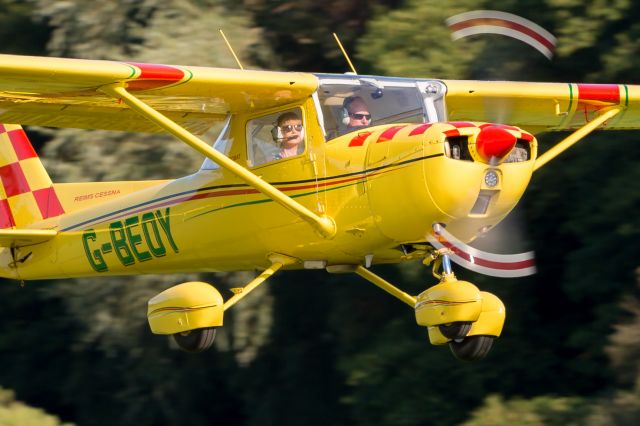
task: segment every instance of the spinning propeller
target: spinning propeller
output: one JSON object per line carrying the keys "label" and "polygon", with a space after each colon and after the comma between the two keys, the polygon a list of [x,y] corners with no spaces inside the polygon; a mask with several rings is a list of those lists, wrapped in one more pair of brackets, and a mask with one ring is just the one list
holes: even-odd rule
{"label": "spinning propeller", "polygon": [[486,275],[498,277],[509,278],[526,276],[534,274],[536,270],[534,258],[534,252],[530,251],[516,254],[498,254],[482,250],[471,246],[457,239],[440,224],[434,224],[433,229],[427,239],[436,249],[446,249],[449,255],[453,261],[463,267],[472,271]]}

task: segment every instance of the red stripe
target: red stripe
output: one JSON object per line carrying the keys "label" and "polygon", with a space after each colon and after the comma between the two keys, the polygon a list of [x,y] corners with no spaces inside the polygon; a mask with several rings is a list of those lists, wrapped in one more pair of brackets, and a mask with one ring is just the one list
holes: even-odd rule
{"label": "red stripe", "polygon": [[366,132],[361,132],[351,140],[348,146],[348,147],[361,146],[363,145],[366,139],[372,132],[370,131],[364,131]]}
{"label": "red stripe", "polygon": [[[112,220],[150,210],[172,205],[191,200],[198,199],[213,198],[226,195],[258,194],[258,190],[252,189],[225,190],[221,191],[204,193],[176,198],[155,204],[153,203],[146,204],[145,206],[135,210],[128,210],[117,215],[113,212],[100,218],[95,218],[82,223],[83,225],[101,223],[108,220]],[[364,173],[364,175],[343,179],[325,182],[320,182],[307,185],[292,186],[286,187],[279,185],[277,187],[284,192],[297,191],[304,189],[313,188],[327,187],[348,182],[367,179],[389,173],[399,168],[391,168],[371,173]],[[70,229],[78,227],[80,225],[76,225],[66,228]]]}
{"label": "red stripe", "polygon": [[0,124],[0,133],[5,133],[6,131],[6,129],[3,124]]}
{"label": "red stripe", "polygon": [[15,152],[19,161],[25,159],[37,157],[37,153],[36,153],[23,129],[18,129],[7,132],[7,134],[13,146]]}
{"label": "red stripe", "polygon": [[530,142],[533,141],[534,137],[533,135],[528,133],[522,132],[521,133],[521,137],[519,138]]}
{"label": "red stripe", "polygon": [[[251,188],[249,189],[225,190],[221,191],[204,193],[172,199],[156,204],[151,204],[136,210],[130,210],[115,216],[110,216],[108,220],[113,220],[153,209],[198,199],[212,198],[229,195],[235,195],[256,194],[260,192]],[[319,188],[358,180],[362,180],[390,172],[392,170],[384,170],[374,173],[370,173],[365,176],[360,176],[328,182],[314,183],[310,185],[303,185],[277,188],[286,192],[312,188]]]}
{"label": "red stripe", "polygon": [[421,302],[421,304],[426,305],[457,305],[471,303],[475,302],[475,300],[465,301],[453,301],[443,300],[437,299],[439,300],[428,300]]}
{"label": "red stripe", "polygon": [[458,306],[464,304],[472,303],[477,302],[474,300],[458,302],[455,302],[443,300],[436,300],[432,301],[426,300],[427,301],[418,302],[415,307],[416,309],[427,306],[431,308],[449,306]]}
{"label": "red stripe", "polygon": [[479,126],[482,130],[483,129],[490,126],[493,127],[498,127],[504,129],[515,131],[521,131],[519,128],[512,126],[501,124],[486,123]]}
{"label": "red stripe", "polygon": [[65,212],[61,204],[53,187],[33,191],[34,197],[42,215],[43,219],[59,216]]}
{"label": "red stripe", "polygon": [[593,100],[618,104],[620,103],[620,94],[618,85],[614,84],[577,84],[578,88],[578,94],[579,100]]}
{"label": "red stripe", "polygon": [[141,73],[135,80],[128,82],[128,90],[145,90],[154,89],[174,84],[182,80],[185,76],[185,72],[175,67],[164,65],[156,64],[128,63],[140,69]]}
{"label": "red stripe", "polygon": [[30,192],[30,188],[23,171],[18,162],[10,164],[0,167],[0,178],[4,187],[5,191],[7,197],[18,195],[23,193]]}
{"label": "red stripe", "polygon": [[460,133],[458,129],[453,129],[451,130],[445,131],[443,132],[446,136],[451,137],[456,136],[460,136]]}
{"label": "red stripe", "polygon": [[475,18],[453,24],[448,27],[453,31],[457,31],[471,27],[482,25],[489,25],[502,27],[512,29],[515,31],[522,33],[534,39],[544,45],[548,50],[553,51],[555,47],[554,43],[546,38],[544,36],[528,27],[518,23],[502,19],[494,18]]}
{"label": "red stripe", "polygon": [[255,194],[260,192],[255,189],[251,188],[251,189],[227,190],[215,192],[208,193],[204,193],[196,194],[192,196],[185,197],[180,200],[184,201],[188,201],[207,198],[234,195],[238,195]]}
{"label": "red stripe", "polygon": [[[362,176],[358,176],[351,178],[344,179],[328,182],[322,182],[317,184],[315,183],[308,185],[303,186],[281,187],[277,188],[283,191],[293,191],[298,190],[315,188],[324,187],[331,185],[341,184],[358,180],[365,178]],[[373,173],[368,175],[369,178],[377,175],[382,172],[377,173]]]}
{"label": "red stripe", "polygon": [[184,72],[177,68],[171,66],[158,64],[134,63],[129,63],[139,68],[141,72],[139,79],[146,79],[167,80],[180,81],[184,76]]}
{"label": "red stripe", "polygon": [[397,132],[404,128],[407,125],[404,125],[400,126],[394,126],[387,129],[382,133],[381,133],[376,142],[376,143],[389,141],[393,139]]}
{"label": "red stripe", "polygon": [[10,207],[7,199],[2,199],[0,202],[0,228],[3,229],[11,228],[15,227],[15,222],[11,212]]}
{"label": "red stripe", "polygon": [[412,136],[422,134],[433,125],[430,123],[425,123],[427,124],[422,124],[414,128],[409,134],[409,136]]}
{"label": "red stripe", "polygon": [[488,260],[473,256],[470,255],[443,238],[439,238],[439,241],[446,247],[453,251],[455,254],[469,262],[479,266],[500,270],[516,270],[534,267],[536,262],[532,259],[508,263]]}
{"label": "red stripe", "polygon": [[473,123],[469,122],[449,122],[446,124],[449,124],[457,128],[464,128],[473,127],[477,127],[477,125]]}

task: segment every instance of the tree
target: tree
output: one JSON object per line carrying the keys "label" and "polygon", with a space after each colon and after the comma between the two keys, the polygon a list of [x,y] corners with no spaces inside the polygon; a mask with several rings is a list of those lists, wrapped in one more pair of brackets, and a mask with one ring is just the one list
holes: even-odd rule
{"label": "tree", "polygon": [[50,35],[49,29],[46,25],[37,22],[32,19],[32,6],[27,2],[16,0],[0,0],[0,9],[4,12],[0,16],[0,40],[2,40],[2,52],[7,53],[41,55],[45,53],[44,47]]}
{"label": "tree", "polygon": [[365,32],[368,20],[381,11],[396,7],[403,2],[396,0],[365,0],[347,1],[333,0],[320,2],[311,0],[293,1],[287,0],[276,2],[265,0],[249,0],[239,3],[251,14],[256,25],[261,28],[268,43],[272,48],[272,55],[266,56],[259,47],[252,49],[253,56],[257,63],[267,68],[313,72],[344,72],[350,70],[332,36],[332,32],[337,33],[348,52],[353,53],[356,42]]}
{"label": "tree", "polygon": [[10,391],[0,388],[0,424],[7,426],[20,426],[29,425],[50,426],[74,426],[70,423],[61,423],[57,417],[49,415],[43,411],[39,409],[31,407],[21,402],[15,400],[14,393]]}

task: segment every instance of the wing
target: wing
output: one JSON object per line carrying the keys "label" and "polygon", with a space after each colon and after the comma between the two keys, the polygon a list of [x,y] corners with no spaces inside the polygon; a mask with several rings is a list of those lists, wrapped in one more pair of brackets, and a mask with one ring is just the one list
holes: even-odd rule
{"label": "wing", "polygon": [[[322,236],[329,237],[335,236],[335,221],[324,215],[320,216],[216,150],[193,134],[204,134],[215,122],[224,120],[229,114],[262,110],[308,98],[317,88],[318,82],[313,74],[239,70],[87,60],[0,55],[0,122],[60,127],[70,127],[133,131],[166,131],[311,224]],[[0,242],[23,238],[22,234],[0,236]]]}
{"label": "wing", "polygon": [[86,128],[130,131],[159,132],[160,128],[119,102],[101,93],[98,88],[115,83],[124,83],[130,92],[192,133],[203,134],[213,123],[224,120],[227,114],[282,105],[310,96],[317,87],[317,80],[310,74],[286,72],[252,71],[92,60],[0,55],[0,122],[59,127]]}
{"label": "wing", "polygon": [[607,109],[620,108],[621,112],[603,126],[608,129],[640,129],[640,86],[612,84],[546,83],[443,80],[447,87],[446,101],[449,120],[456,121],[462,120],[495,122],[519,126],[533,132],[552,130],[565,130],[579,128]]}

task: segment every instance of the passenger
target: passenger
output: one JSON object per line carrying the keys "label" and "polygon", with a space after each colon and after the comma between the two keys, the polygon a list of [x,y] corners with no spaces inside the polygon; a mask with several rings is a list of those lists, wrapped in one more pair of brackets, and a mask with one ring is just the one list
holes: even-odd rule
{"label": "passenger", "polygon": [[304,153],[304,130],[301,119],[299,117],[295,112],[286,112],[278,117],[274,131],[274,139],[279,144],[280,150],[275,156],[276,160],[295,156]]}

